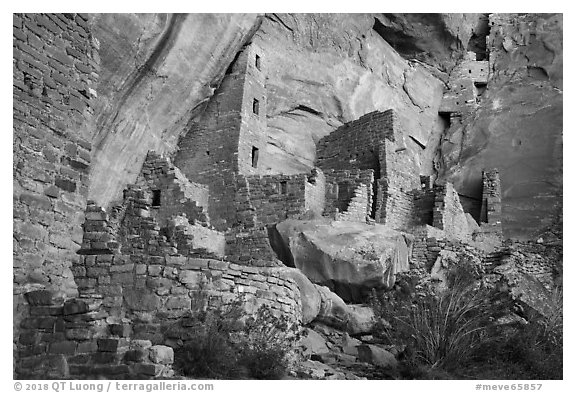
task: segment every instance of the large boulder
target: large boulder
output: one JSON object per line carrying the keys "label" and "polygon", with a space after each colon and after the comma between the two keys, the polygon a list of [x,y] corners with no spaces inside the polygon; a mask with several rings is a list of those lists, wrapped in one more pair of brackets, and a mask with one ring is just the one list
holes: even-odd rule
{"label": "large boulder", "polygon": [[291,264],[303,272],[312,282],[329,287],[344,300],[352,302],[361,302],[372,288],[390,288],[394,283],[397,272],[409,271],[409,236],[381,225],[369,225],[365,223],[318,220],[303,221],[299,220],[287,220],[275,226],[282,240],[283,253],[287,264]]}
{"label": "large boulder", "polygon": [[322,298],[316,284],[315,286],[300,270],[292,268],[284,268],[282,270],[284,275],[293,279],[296,283],[300,292],[302,308],[302,323],[307,324],[314,320],[318,315],[321,309]]}

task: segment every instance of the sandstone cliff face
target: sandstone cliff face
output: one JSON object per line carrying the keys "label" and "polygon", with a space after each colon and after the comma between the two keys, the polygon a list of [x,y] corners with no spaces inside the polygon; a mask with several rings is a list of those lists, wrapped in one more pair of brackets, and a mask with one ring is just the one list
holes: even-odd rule
{"label": "sandstone cliff face", "polygon": [[444,71],[449,71],[461,56],[462,50],[467,47],[473,35],[478,32],[479,21],[481,20],[481,14],[470,13],[466,14],[456,13],[448,14],[384,14],[376,16],[375,30],[390,43],[397,52],[406,58],[415,58]]}
{"label": "sandstone cliff face", "polygon": [[[105,206],[118,197],[125,184],[134,181],[147,150],[174,153],[179,138],[187,132],[187,124],[198,116],[242,45],[252,40],[262,47],[267,71],[267,121],[268,143],[260,161],[268,173],[299,173],[308,171],[315,158],[315,143],[342,124],[373,110],[396,109],[406,131],[408,148],[419,157],[421,174],[435,173],[434,161],[440,169],[439,177],[452,180],[463,195],[475,194],[482,167],[494,166],[502,168],[505,210],[504,228],[507,236],[527,236],[526,228],[536,228],[542,220],[546,223],[557,202],[561,187],[562,19],[548,15],[510,16],[491,16],[489,46],[493,75],[478,111],[459,126],[444,132],[445,124],[437,113],[447,75],[464,51],[482,45],[487,29],[480,14],[414,15],[386,14],[296,14],[238,15],[97,14],[92,16],[93,35],[99,40],[101,69],[95,120],[95,133],[89,198]],[[534,207],[546,213],[526,215]]]}
{"label": "sandstone cliff face", "polygon": [[263,157],[263,163],[271,173],[285,172],[294,173],[305,171],[311,166],[315,157],[315,143],[343,123],[354,120],[366,113],[376,110],[396,109],[408,135],[408,147],[421,157],[422,172],[430,172],[431,152],[435,150],[435,138],[442,130],[442,124],[436,113],[443,92],[443,83],[429,72],[426,66],[405,60],[374,30],[375,18],[371,15],[318,15],[314,14],[278,15],[274,14],[266,17],[254,39],[265,52],[265,58],[269,72],[267,84],[268,102],[268,144],[267,155]]}
{"label": "sandstone cliff face", "polygon": [[477,193],[476,189],[482,168],[499,168],[502,182],[503,209],[503,226],[505,237],[524,238],[532,236],[541,228],[556,220],[561,211],[562,191],[562,99],[562,15],[507,15],[493,14],[490,18],[490,34],[488,42],[492,75],[477,111],[463,121],[462,125],[453,126],[444,135],[437,159],[442,165],[441,175],[454,183],[460,193],[471,196]]}
{"label": "sandstone cliff face", "polygon": [[260,18],[254,14],[96,14],[92,16],[92,33],[100,43],[101,77],[98,89],[99,107],[96,112],[96,133],[93,143],[93,158],[90,175],[91,181],[89,198],[104,206],[117,197],[125,185],[135,180],[148,150],[156,150],[160,152],[173,152],[186,124],[200,103],[210,97],[233,57],[258,26]]}
{"label": "sandstone cliff face", "polygon": [[[100,106],[96,114],[96,135],[89,197],[104,205],[118,197],[123,185],[134,180],[147,151],[174,152],[179,137],[187,131],[186,124],[201,112],[203,102],[209,99],[235,55],[245,42],[252,39],[262,47],[269,72],[267,84],[269,141],[261,162],[270,173],[299,173],[308,171],[314,160],[315,142],[341,125],[373,110],[397,109],[409,136],[408,147],[419,156],[423,173],[430,173],[432,160],[443,125],[436,112],[442,96],[444,75],[435,68],[415,60],[407,61],[391,47],[377,27],[382,15],[352,14],[297,14],[256,16],[252,15],[171,15],[157,14],[135,15],[98,15],[93,15],[93,34],[100,41],[101,79],[98,91]],[[439,53],[430,64],[437,65],[448,55],[455,58],[471,34],[473,15],[421,19],[410,30],[422,51],[426,50],[426,43],[434,41],[435,54]],[[435,35],[420,43],[431,30]],[[442,35],[448,42],[436,41]]]}

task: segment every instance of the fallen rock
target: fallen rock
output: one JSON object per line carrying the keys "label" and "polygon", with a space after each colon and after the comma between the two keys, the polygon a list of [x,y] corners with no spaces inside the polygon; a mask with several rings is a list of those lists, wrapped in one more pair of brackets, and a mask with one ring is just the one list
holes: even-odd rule
{"label": "fallen rock", "polygon": [[300,368],[297,372],[297,377],[305,379],[346,379],[345,374],[341,372],[337,371],[331,367],[318,361],[311,360],[307,360],[304,362],[302,362]]}
{"label": "fallen rock", "polygon": [[306,275],[312,282],[327,286],[347,302],[362,302],[372,288],[389,288],[395,283],[395,274],[409,270],[409,236],[381,225],[370,225],[358,222],[328,221],[320,220],[287,220],[275,226],[283,241],[282,253],[287,259],[286,264],[292,264]]}
{"label": "fallen rock", "polygon": [[363,344],[358,347],[358,357],[360,361],[376,365],[382,367],[396,367],[398,363],[396,359],[393,354],[377,346],[368,344]]}
{"label": "fallen rock", "polygon": [[150,360],[154,363],[158,364],[171,365],[174,361],[174,353],[173,348],[167,346],[161,345],[155,345],[150,348]]}
{"label": "fallen rock", "polygon": [[329,349],[323,336],[311,329],[305,329],[306,334],[307,335],[300,340],[300,347],[302,347],[304,356],[318,355],[328,353]]}
{"label": "fallen rock", "polygon": [[358,356],[358,351],[357,347],[363,343],[360,340],[350,337],[348,333],[345,333],[342,338],[342,342],[341,346],[343,354],[350,355],[356,357]]}
{"label": "fallen rock", "polygon": [[349,318],[347,326],[347,331],[352,334],[356,334],[367,333],[372,332],[374,328],[376,323],[376,318],[373,310],[371,307],[360,305],[348,305],[349,313]]}
{"label": "fallen rock", "polygon": [[319,312],[315,320],[337,328],[344,329],[348,323],[349,317],[349,311],[348,307],[340,297],[326,287],[315,285],[321,298],[321,304]]}

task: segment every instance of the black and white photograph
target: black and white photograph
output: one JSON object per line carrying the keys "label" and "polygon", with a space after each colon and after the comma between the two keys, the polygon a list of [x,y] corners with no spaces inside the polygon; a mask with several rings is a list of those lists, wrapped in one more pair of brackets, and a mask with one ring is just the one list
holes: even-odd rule
{"label": "black and white photograph", "polygon": [[[391,383],[423,380],[468,381],[460,391],[489,390],[564,391],[560,382],[571,377],[563,362],[563,13],[381,12],[324,12],[269,13],[272,3],[249,12],[195,12],[191,2],[188,13],[116,12],[72,13],[13,12],[12,253],[13,343],[6,348],[8,391],[130,391],[154,382],[155,390],[235,390],[222,380],[275,380],[284,386],[292,381],[346,380],[362,389],[370,381],[381,381],[381,392]],[[367,9],[386,12],[388,5],[375,3]],[[57,10],[87,8],[80,4]],[[474,8],[491,11],[489,3]]]}

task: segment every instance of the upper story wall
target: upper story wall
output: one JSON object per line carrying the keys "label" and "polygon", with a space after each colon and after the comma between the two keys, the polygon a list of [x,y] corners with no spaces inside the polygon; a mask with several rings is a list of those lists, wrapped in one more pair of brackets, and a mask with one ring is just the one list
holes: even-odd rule
{"label": "upper story wall", "polygon": [[380,162],[379,149],[385,139],[394,140],[400,135],[398,118],[394,110],[388,110],[383,112],[375,111],[367,114],[354,121],[347,123],[320,140],[317,146],[317,166],[324,170],[329,169],[339,170],[344,169],[374,169],[376,178],[380,178]]}

